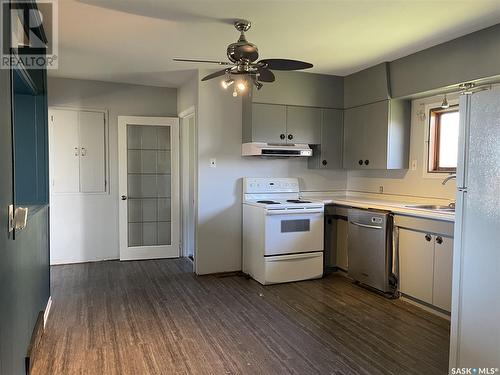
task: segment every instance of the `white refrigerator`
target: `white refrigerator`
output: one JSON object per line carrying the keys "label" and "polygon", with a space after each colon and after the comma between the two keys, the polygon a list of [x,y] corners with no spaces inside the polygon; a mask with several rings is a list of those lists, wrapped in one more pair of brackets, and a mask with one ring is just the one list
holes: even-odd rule
{"label": "white refrigerator", "polygon": [[495,369],[500,367],[500,87],[494,87],[487,90],[460,96],[460,120],[459,157],[457,169],[457,199],[454,246],[450,362],[450,368],[491,368]]}

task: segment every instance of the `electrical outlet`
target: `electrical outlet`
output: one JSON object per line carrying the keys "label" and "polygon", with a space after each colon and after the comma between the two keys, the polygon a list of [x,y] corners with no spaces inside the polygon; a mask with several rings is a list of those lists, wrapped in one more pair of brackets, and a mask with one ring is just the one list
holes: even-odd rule
{"label": "electrical outlet", "polygon": [[411,165],[411,170],[415,171],[416,169],[417,171],[417,167],[418,163],[417,160],[412,160]]}
{"label": "electrical outlet", "polygon": [[379,193],[383,193],[384,192],[384,188],[381,184],[379,187]]}
{"label": "electrical outlet", "polygon": [[216,160],[215,158],[211,158],[210,161],[210,167],[212,168],[216,168]]}

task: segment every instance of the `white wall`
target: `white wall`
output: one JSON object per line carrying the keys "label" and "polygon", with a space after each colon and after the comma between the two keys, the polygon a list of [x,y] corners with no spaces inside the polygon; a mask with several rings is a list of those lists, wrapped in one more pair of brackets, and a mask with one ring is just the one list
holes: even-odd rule
{"label": "white wall", "polygon": [[79,194],[59,196],[51,201],[51,210],[53,214],[61,214],[64,209],[68,209],[66,224],[53,229],[51,240],[51,264],[116,259],[119,255],[118,201],[119,197],[118,184],[117,121],[117,115],[158,116],[177,116],[177,89],[92,81],[58,78],[48,78],[48,101],[49,106],[101,109],[107,110],[109,115],[109,151],[109,194],[95,195],[83,195]]}
{"label": "white wall", "polygon": [[[411,129],[410,144],[410,161],[417,160],[417,170],[406,170],[384,171],[375,170],[369,171],[348,171],[348,190],[362,192],[379,193],[379,186],[383,186],[385,194],[407,195],[414,196],[454,199],[455,195],[455,180],[450,181],[447,185],[443,186],[441,183],[443,179],[448,174],[440,174],[434,177],[424,176],[425,162],[424,151],[426,144],[426,126],[428,126],[428,112],[426,115],[426,120],[422,120],[419,116],[419,111],[422,111],[425,105],[432,103],[440,103],[444,97],[442,95],[429,98],[418,99],[412,101]],[[458,95],[449,95],[447,100],[451,101],[455,99]]]}
{"label": "white wall", "polygon": [[193,107],[197,108],[198,104],[198,88],[199,84],[198,75],[198,71],[193,71],[192,77],[186,82],[178,88],[177,107],[177,111],[179,114]]}
{"label": "white wall", "polygon": [[[233,98],[230,92],[221,89],[219,80],[215,79],[207,82],[199,82],[198,124],[198,230],[196,268],[198,274],[241,270],[242,204],[242,177],[248,176],[299,177],[302,191],[323,191],[344,190],[346,186],[346,171],[318,171],[308,169],[306,159],[279,159],[243,158],[241,154],[242,132],[242,107],[240,98]],[[210,168],[209,162],[211,158],[216,158],[217,168]],[[209,73],[202,71],[200,77]]]}

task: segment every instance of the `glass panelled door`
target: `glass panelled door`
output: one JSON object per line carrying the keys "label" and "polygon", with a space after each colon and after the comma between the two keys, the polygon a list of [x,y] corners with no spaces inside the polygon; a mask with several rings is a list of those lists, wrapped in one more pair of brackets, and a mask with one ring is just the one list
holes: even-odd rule
{"label": "glass panelled door", "polygon": [[172,118],[124,117],[119,116],[120,199],[120,260],[179,257],[179,195],[178,144],[179,140],[178,119]]}

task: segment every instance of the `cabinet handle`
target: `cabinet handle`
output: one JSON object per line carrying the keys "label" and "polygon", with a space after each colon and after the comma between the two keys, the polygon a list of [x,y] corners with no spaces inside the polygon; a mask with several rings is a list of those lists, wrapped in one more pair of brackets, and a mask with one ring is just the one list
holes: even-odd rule
{"label": "cabinet handle", "polygon": [[426,241],[430,242],[432,238],[433,237],[429,234],[426,234],[425,237]]}
{"label": "cabinet handle", "polygon": [[328,162],[326,161],[328,160],[323,160],[322,163],[323,166],[326,166]]}
{"label": "cabinet handle", "polygon": [[365,160],[364,163],[365,165],[369,165],[369,160]]}
{"label": "cabinet handle", "polygon": [[443,238],[440,236],[439,235],[436,239],[437,244],[442,244],[443,242]]}
{"label": "cabinet handle", "polygon": [[293,135],[292,134],[288,134],[288,139],[291,140],[293,139]]}
{"label": "cabinet handle", "polygon": [[126,195],[122,195],[121,198],[121,200],[127,200],[128,197]]}
{"label": "cabinet handle", "polygon": [[280,134],[280,139],[283,140],[285,139],[285,134]]}
{"label": "cabinet handle", "polygon": [[363,160],[360,159],[358,162],[359,165],[363,165]]}

